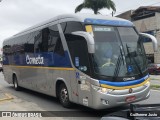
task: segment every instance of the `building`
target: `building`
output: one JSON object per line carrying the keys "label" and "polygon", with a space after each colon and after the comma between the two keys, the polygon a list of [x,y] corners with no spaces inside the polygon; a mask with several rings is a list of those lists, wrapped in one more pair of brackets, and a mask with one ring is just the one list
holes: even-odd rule
{"label": "building", "polygon": [[[137,30],[140,32],[148,33],[155,36],[157,38],[159,46],[159,51],[160,49],[160,6],[142,6],[135,10],[130,13],[128,11],[117,16],[118,17],[130,20],[133,22]],[[151,40],[147,39],[144,41],[144,45],[147,56],[149,60],[153,63],[160,63],[160,52],[154,52],[153,49]],[[128,17],[129,15],[130,17],[130,18]]]}
{"label": "building", "polygon": [[135,10],[130,10],[128,11],[127,11],[116,16],[117,17],[129,20],[131,21],[131,16],[134,11]]}

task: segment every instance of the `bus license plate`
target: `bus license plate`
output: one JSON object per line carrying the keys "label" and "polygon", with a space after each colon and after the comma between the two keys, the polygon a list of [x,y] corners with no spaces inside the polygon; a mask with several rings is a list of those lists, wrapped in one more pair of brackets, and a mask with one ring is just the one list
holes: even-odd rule
{"label": "bus license plate", "polygon": [[137,98],[134,96],[128,96],[130,97],[126,97],[126,102],[131,102],[135,100]]}

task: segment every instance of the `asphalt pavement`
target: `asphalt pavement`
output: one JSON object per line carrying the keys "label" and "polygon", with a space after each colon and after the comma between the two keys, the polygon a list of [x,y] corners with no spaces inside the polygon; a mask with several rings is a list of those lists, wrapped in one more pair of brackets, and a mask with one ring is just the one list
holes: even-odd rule
{"label": "asphalt pavement", "polygon": [[151,80],[150,80],[152,85],[160,85],[160,75],[150,75]]}

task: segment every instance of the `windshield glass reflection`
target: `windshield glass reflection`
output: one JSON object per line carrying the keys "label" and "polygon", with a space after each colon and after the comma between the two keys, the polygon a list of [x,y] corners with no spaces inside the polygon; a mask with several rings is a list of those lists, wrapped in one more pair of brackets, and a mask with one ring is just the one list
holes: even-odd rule
{"label": "windshield glass reflection", "polygon": [[97,74],[107,76],[118,76],[120,77],[138,75],[136,74],[142,73],[142,71],[146,70],[146,61],[144,49],[143,44],[139,38],[138,34],[137,34],[133,28],[129,27],[117,27],[119,28],[114,27],[102,26],[98,26],[94,25],[93,28],[95,43],[95,52],[93,55],[93,59],[92,57],[94,68],[94,72]]}

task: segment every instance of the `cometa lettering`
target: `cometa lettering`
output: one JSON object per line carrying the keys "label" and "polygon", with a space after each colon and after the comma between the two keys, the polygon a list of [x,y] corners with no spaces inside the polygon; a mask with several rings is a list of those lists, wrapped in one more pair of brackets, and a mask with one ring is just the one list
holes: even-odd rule
{"label": "cometa lettering", "polygon": [[44,64],[44,58],[39,55],[37,56],[39,57],[30,57],[28,54],[26,57],[26,63],[29,64],[33,64],[37,65],[40,64]]}

